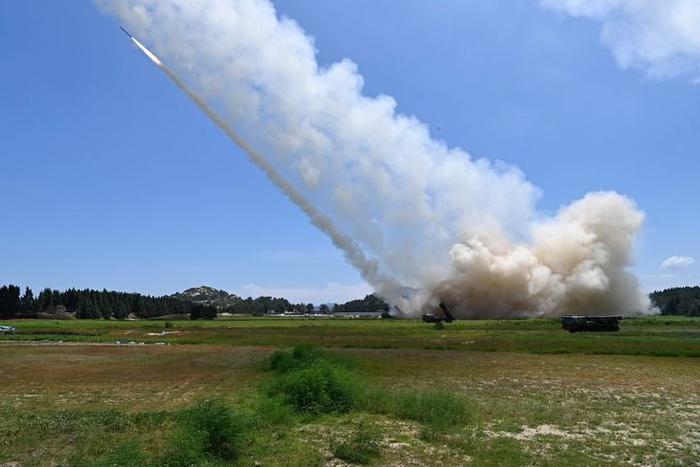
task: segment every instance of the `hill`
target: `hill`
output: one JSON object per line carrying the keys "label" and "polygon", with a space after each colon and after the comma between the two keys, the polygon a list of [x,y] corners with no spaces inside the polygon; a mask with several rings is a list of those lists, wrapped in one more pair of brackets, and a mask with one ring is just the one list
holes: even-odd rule
{"label": "hill", "polygon": [[222,290],[207,286],[201,286],[188,289],[182,292],[175,293],[170,297],[180,300],[203,305],[214,306],[218,309],[222,309],[232,307],[241,301],[240,297]]}

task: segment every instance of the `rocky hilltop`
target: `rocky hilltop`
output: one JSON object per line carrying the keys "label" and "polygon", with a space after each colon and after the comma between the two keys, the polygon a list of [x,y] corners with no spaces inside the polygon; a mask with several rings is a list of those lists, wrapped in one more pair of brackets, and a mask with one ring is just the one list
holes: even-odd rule
{"label": "rocky hilltop", "polygon": [[216,289],[208,286],[201,286],[188,289],[184,291],[173,294],[172,297],[181,300],[204,305],[212,305],[218,308],[224,308],[235,305],[241,298],[235,294],[231,294],[223,290]]}

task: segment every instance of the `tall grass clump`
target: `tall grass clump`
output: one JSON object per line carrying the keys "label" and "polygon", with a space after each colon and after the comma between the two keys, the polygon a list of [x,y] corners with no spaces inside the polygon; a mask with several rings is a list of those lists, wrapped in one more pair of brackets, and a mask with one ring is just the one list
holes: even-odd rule
{"label": "tall grass clump", "polygon": [[231,461],[235,460],[239,455],[243,439],[244,424],[223,402],[211,400],[204,400],[185,410],[179,415],[178,420],[182,425],[180,431],[171,441],[162,464],[170,466],[182,466],[197,465],[207,458],[216,460]]}
{"label": "tall grass clump", "polygon": [[347,412],[358,406],[358,400],[365,391],[364,386],[358,376],[349,370],[347,363],[329,356],[317,349],[309,346],[298,346],[290,351],[278,351],[271,356],[269,362],[269,368],[279,374],[270,387],[270,395],[279,397],[294,408],[296,412],[313,415]]}
{"label": "tall grass clump", "polygon": [[362,420],[350,439],[345,441],[341,442],[335,440],[331,442],[331,450],[336,458],[355,464],[369,464],[374,458],[379,457],[382,438],[381,430],[376,424],[372,424]]}
{"label": "tall grass clump", "polygon": [[256,399],[252,408],[252,421],[255,429],[262,429],[267,430],[276,427],[292,425],[295,421],[295,414],[292,407],[280,396],[270,396],[264,395]]}
{"label": "tall grass clump", "polygon": [[322,359],[328,359],[318,349],[308,345],[298,345],[290,350],[281,350],[274,353],[270,356],[268,364],[270,370],[280,373],[284,373],[301,368],[310,366]]}
{"label": "tall grass clump", "polygon": [[426,392],[412,391],[400,391],[392,392],[381,389],[377,389],[369,392],[363,401],[364,407],[367,411],[422,423],[432,431],[444,431],[465,425],[469,420],[469,411],[465,401],[451,393],[443,391],[430,391]]}
{"label": "tall grass clump", "polygon": [[357,380],[355,375],[346,369],[331,362],[320,360],[306,366],[288,372],[282,375],[271,385],[271,394],[280,396],[298,412],[315,415],[334,412],[343,413],[355,408],[358,404],[358,399],[362,392],[362,386]]}

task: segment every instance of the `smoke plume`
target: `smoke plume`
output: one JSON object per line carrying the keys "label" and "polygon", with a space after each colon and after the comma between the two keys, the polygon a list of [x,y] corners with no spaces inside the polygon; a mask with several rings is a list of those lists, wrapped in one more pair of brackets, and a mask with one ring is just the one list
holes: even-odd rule
{"label": "smoke plume", "polygon": [[451,148],[431,138],[427,126],[414,117],[397,113],[395,99],[384,95],[369,97],[362,94],[363,80],[354,63],[346,59],[326,67],[319,67],[313,40],[293,20],[279,16],[269,0],[118,0],[97,2],[118,17],[156,52],[164,64],[159,65],[176,84],[264,170],[270,179],[328,235],[379,294],[410,317],[443,301],[460,317],[549,316],[572,313],[598,314],[643,312],[650,306],[635,279],[628,271],[634,239],[645,217],[630,199],[613,192],[594,192],[564,208],[552,219],[544,219],[535,211],[539,192],[516,167],[473,158],[460,148]]}

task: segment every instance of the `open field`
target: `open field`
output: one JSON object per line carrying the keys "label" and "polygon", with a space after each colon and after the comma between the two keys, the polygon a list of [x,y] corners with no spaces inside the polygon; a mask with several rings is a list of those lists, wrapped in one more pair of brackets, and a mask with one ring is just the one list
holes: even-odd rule
{"label": "open field", "polygon": [[[169,450],[185,410],[202,399],[217,399],[254,422],[244,435],[237,460],[207,459],[203,465],[345,465],[334,446],[368,423],[378,431],[378,452],[368,462],[375,465],[700,465],[700,319],[649,318],[625,321],[619,334],[567,334],[553,321],[480,321],[455,323],[440,330],[417,322],[332,320],[235,320],[208,322],[176,321],[166,328],[164,322],[17,321],[18,335],[0,337],[0,465],[141,465],[151,463],[183,465]],[[454,394],[466,407],[467,416],[440,429],[429,416],[363,403],[341,413],[299,414],[269,403],[271,384],[278,377],[266,367],[274,350],[303,342],[316,344],[349,367],[351,375],[373,390],[397,395],[421,393]],[[439,417],[453,406],[439,402],[425,405]],[[113,345],[114,341],[167,342],[174,345]]]}
{"label": "open field", "polygon": [[28,320],[8,321],[19,330],[17,334],[5,337],[4,340],[114,343],[132,341],[149,343],[198,344],[248,346],[289,346],[305,343],[331,348],[354,348],[507,351],[551,354],[562,353],[621,354],[700,357],[700,318],[654,317],[623,320],[620,333],[586,333],[570,334],[563,332],[558,320],[490,320],[458,321],[439,330],[420,322],[405,320],[376,320],[280,318],[239,319],[208,321],[172,321],[169,328],[165,321]]}

